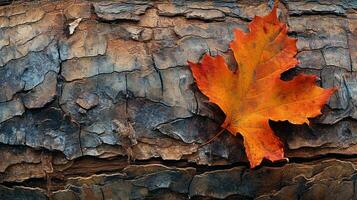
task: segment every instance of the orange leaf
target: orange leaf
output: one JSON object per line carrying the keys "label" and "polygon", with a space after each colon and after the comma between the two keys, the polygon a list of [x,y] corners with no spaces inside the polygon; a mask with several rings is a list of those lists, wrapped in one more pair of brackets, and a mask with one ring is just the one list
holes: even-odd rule
{"label": "orange leaf", "polygon": [[297,52],[296,39],[287,37],[287,26],[279,22],[276,12],[276,4],[271,13],[263,17],[256,16],[249,25],[249,33],[245,33],[238,29],[234,30],[235,39],[229,44],[233,52],[239,68],[234,72],[229,69],[222,56],[213,57],[205,55],[200,64],[189,62],[190,67],[197,84],[202,93],[209,97],[210,101],[218,105],[227,116],[222,126],[235,136],[238,132],[243,136],[246,153],[252,167],[259,165],[264,158],[274,161],[284,158],[283,144],[269,126],[269,119],[277,121],[282,120],[288,120],[294,124],[309,123],[308,118],[314,117],[320,114],[322,107],[336,89],[324,89],[315,85],[316,77],[302,74],[289,81],[282,81],[280,77],[281,73],[295,66],[298,62],[295,56]]}

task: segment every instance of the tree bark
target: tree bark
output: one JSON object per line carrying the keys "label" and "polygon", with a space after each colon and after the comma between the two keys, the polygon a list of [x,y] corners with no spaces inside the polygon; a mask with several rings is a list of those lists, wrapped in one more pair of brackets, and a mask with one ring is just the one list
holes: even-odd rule
{"label": "tree bark", "polygon": [[353,0],[281,1],[279,5],[279,16],[289,27],[289,34],[297,39],[299,66],[281,75],[283,79],[288,79],[299,73],[315,74],[320,77],[318,84],[325,88],[339,86],[338,90],[323,109],[323,114],[311,120],[311,125],[292,125],[286,122],[270,122],[271,126],[284,143],[287,160],[274,163],[264,161],[262,165],[254,169],[250,169],[244,150],[241,137],[225,132],[208,145],[199,146],[218,132],[225,116],[221,110],[213,104],[197,89],[186,61],[198,62],[205,53],[223,55],[232,67],[236,65],[227,44],[233,39],[232,30],[238,28],[247,31],[247,25],[255,15],[266,15],[271,9],[273,1],[235,1],[231,0],[203,1],[88,1],[81,0],[51,1],[7,1],[0,1],[0,156],[0,199],[189,199],[356,199],[357,145],[357,5]]}

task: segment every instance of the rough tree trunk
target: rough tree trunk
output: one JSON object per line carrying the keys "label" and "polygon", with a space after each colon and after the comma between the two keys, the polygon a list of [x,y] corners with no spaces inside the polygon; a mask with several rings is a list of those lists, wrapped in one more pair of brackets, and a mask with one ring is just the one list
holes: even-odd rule
{"label": "rough tree trunk", "polygon": [[[216,133],[224,117],[223,113],[206,99],[197,89],[187,65],[187,60],[197,62],[204,53],[222,54],[234,64],[228,46],[234,28],[246,29],[247,23],[256,15],[263,15],[269,12],[273,2],[219,0],[212,2],[186,1],[119,1],[113,2],[73,0],[69,1],[2,1],[0,11],[0,199],[145,199],[209,199],[213,198],[242,199],[357,199],[357,121],[357,2],[352,0],[282,1],[279,6],[281,19],[288,24],[291,36],[298,38],[300,65],[282,76],[288,78],[299,72],[319,75],[322,87],[340,86],[338,92],[331,98],[321,117],[312,120],[312,125],[293,126],[285,122],[270,122],[272,126],[284,143],[289,162],[270,163],[266,161],[256,169],[249,169],[241,138],[225,133],[212,143],[201,148],[197,147]],[[72,35],[68,29],[70,23],[82,18]]]}

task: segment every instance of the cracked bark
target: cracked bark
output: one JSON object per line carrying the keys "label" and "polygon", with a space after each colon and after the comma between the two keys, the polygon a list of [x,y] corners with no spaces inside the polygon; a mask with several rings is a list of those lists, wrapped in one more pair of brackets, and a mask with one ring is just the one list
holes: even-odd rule
{"label": "cracked bark", "polygon": [[[227,45],[232,38],[232,29],[239,28],[246,30],[247,24],[255,15],[264,15],[271,9],[272,1],[213,1],[202,2],[192,1],[122,1],[118,2],[70,1],[0,1],[0,159],[0,199],[204,199],[356,199],[357,145],[357,81],[356,49],[357,37],[357,4],[353,1],[281,1],[280,16],[289,25],[290,35],[298,39],[298,57],[301,62],[296,68],[284,74],[282,78],[287,79],[299,72],[319,75],[321,87],[339,86],[340,88],[323,110],[323,115],[312,120],[312,126],[294,126],[285,122],[270,122],[272,126],[284,143],[289,162],[270,163],[266,161],[258,169],[249,170],[241,138],[225,133],[213,142],[203,147],[198,146],[216,134],[224,115],[217,106],[211,104],[197,89],[187,65],[187,59],[196,62],[207,52],[214,55],[222,54],[231,65],[236,66]],[[81,18],[72,35],[68,33],[69,24]]]}

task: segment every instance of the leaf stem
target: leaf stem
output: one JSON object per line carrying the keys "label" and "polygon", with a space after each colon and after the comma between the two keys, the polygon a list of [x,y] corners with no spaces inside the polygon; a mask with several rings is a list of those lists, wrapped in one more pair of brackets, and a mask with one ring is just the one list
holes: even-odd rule
{"label": "leaf stem", "polygon": [[210,143],[215,139],[221,135],[225,130],[225,128],[222,128],[217,134],[204,143],[199,146],[198,148],[200,148]]}

